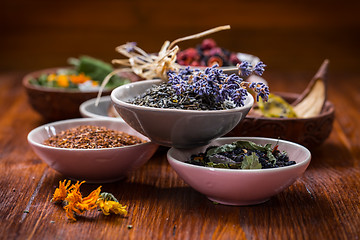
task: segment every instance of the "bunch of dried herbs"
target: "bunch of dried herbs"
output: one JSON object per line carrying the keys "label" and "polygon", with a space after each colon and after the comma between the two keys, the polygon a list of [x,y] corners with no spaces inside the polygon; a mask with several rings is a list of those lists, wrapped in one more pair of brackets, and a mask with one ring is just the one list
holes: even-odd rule
{"label": "bunch of dried herbs", "polygon": [[[213,67],[207,68],[203,71],[198,69],[192,69],[188,67],[179,71],[179,73],[169,71],[168,76],[169,81],[153,86],[143,94],[132,99],[130,103],[142,106],[161,108],[168,108],[190,110],[217,110],[232,109],[238,107],[243,106],[248,94],[247,88],[253,89],[257,96],[257,100],[261,97],[265,102],[269,94],[269,88],[263,83],[250,83],[246,82],[236,74],[228,75],[214,65]],[[252,73],[256,73],[261,75],[264,70],[264,64],[260,61],[253,69],[246,61],[238,66],[239,72],[248,75]]]}
{"label": "bunch of dried herbs", "polygon": [[286,152],[278,150],[278,144],[273,149],[270,143],[263,146],[250,141],[244,141],[240,140],[232,143],[219,146],[212,146],[206,149],[205,153],[200,153],[192,156],[188,163],[200,166],[219,168],[236,169],[258,169],[275,168],[293,165],[296,161],[290,161]]}

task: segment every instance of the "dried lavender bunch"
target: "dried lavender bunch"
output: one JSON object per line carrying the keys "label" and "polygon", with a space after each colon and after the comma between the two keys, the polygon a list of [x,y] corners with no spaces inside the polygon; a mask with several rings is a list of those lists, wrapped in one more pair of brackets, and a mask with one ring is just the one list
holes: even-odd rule
{"label": "dried lavender bunch", "polygon": [[[171,108],[191,110],[220,110],[236,108],[240,106],[244,106],[244,102],[248,93],[246,88],[252,88],[257,94],[257,100],[260,96],[266,101],[269,94],[269,89],[264,83],[251,83],[244,82],[242,78],[235,74],[227,75],[215,65],[213,67],[207,68],[203,71],[196,69],[193,70],[188,67],[184,69],[180,70],[178,74],[171,72],[168,73],[168,82],[152,87],[144,94],[134,99],[131,103],[138,105],[160,108]],[[247,64],[247,71],[254,73],[262,73],[264,69],[264,65],[258,65],[253,69]],[[242,71],[239,65],[239,71]]]}

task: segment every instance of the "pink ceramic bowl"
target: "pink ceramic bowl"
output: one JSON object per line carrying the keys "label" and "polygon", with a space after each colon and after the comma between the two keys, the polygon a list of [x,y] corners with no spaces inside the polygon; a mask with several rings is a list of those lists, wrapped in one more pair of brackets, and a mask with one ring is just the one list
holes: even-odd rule
{"label": "pink ceramic bowl", "polygon": [[46,163],[52,168],[69,178],[79,180],[85,180],[89,182],[110,182],[118,180],[125,177],[130,171],[134,170],[144,164],[150,159],[159,146],[151,142],[122,147],[101,149],[70,149],[47,146],[43,144],[44,140],[64,130],[82,125],[104,126],[110,129],[117,130],[139,137],[145,140],[150,140],[123,122],[114,120],[87,118],[60,121],[47,124],[34,129],[28,135],[28,142],[36,154]]}
{"label": "pink ceramic bowl", "polygon": [[129,125],[149,138],[154,142],[161,145],[180,148],[190,148],[207,144],[212,140],[224,135],[234,128],[246,116],[253,104],[254,100],[250,93],[248,94],[244,106],[226,110],[212,110],[208,111],[194,110],[169,109],[146,107],[128,103],[126,102],[142,94],[154,84],[160,84],[162,80],[146,80],[138,82],[127,84],[114,89],[111,94],[111,99],[115,108],[120,115]]}
{"label": "pink ceramic bowl", "polygon": [[[302,175],[310,163],[311,155],[310,151],[301,145],[287,141],[268,138],[246,137],[237,137],[235,138],[220,138],[212,141],[209,145],[192,149],[183,150],[172,148],[168,151],[167,156],[169,162],[172,167],[183,180],[193,188],[206,196],[212,201],[227,205],[247,205],[258,204],[266,201],[272,196],[282,191],[289,186],[298,178]],[[277,143],[279,146],[279,150],[287,152],[290,159],[295,161],[296,165],[270,169],[253,169],[249,170],[229,169],[223,169],[198,166],[186,163],[184,162],[189,160],[191,155],[200,153],[205,151],[208,146],[230,143],[238,140],[248,140],[263,145],[269,143],[274,147]]]}

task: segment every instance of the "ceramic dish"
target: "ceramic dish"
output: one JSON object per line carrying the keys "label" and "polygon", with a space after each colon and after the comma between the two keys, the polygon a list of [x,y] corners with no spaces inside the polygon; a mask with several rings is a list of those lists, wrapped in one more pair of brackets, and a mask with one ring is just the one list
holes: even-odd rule
{"label": "ceramic dish", "polygon": [[[231,137],[249,136],[264,137],[278,138],[295,142],[310,148],[316,147],[322,144],[327,139],[331,132],[333,123],[335,116],[335,109],[333,105],[330,101],[326,101],[325,105],[320,115],[310,118],[277,118],[259,117],[248,114],[245,119],[229,132],[226,136]],[[300,95],[293,93],[275,93],[284,98],[287,102],[292,103]]]}
{"label": "ceramic dish", "polygon": [[[247,205],[258,204],[266,201],[271,197],[281,192],[289,186],[304,173],[310,162],[311,156],[310,151],[301,145],[287,141],[267,138],[256,138],[252,137],[240,138],[220,138],[213,141],[209,145],[191,149],[181,149],[171,148],[167,154],[167,158],[171,166],[182,179],[193,188],[206,196],[212,201],[227,205]],[[206,151],[207,146],[220,145],[233,142],[238,140],[248,140],[263,145],[270,143],[273,147],[278,144],[279,150],[287,152],[290,159],[297,163],[294,165],[278,168],[266,169],[253,169],[247,170],[213,168],[193,165],[185,162],[189,160],[191,155]]]}
{"label": "ceramic dish", "polygon": [[110,96],[104,96],[99,99],[99,102],[97,106],[95,104],[97,99],[95,98],[88,100],[84,102],[80,105],[79,110],[82,116],[83,117],[94,118],[115,119],[121,121],[125,121],[119,116],[115,116],[115,113],[112,111],[116,111],[113,107]]}
{"label": "ceramic dish", "polygon": [[245,106],[227,110],[202,111],[198,110],[185,110],[173,109],[155,108],[140,106],[128,103],[126,102],[143,93],[154,84],[160,84],[162,80],[148,80],[139,82],[127,84],[114,89],[111,95],[111,98],[115,108],[120,115],[129,125],[149,138],[154,142],[158,144],[171,147],[172,146],[179,148],[188,148],[207,144],[212,140],[221,136],[227,133],[237,125],[246,115],[252,106],[254,101],[253,97],[249,94],[245,101]]}
{"label": "ceramic dish", "polygon": [[[54,68],[46,69],[34,72],[28,74],[24,77],[22,82],[27,94],[29,102],[33,109],[39,113],[42,117],[48,121],[53,121],[81,117],[79,110],[80,104],[87,100],[97,97],[98,92],[97,90],[84,92],[76,89],[67,89],[44,87],[36,85],[30,83],[30,79],[37,78],[41,75],[44,74],[56,73],[59,69],[67,69],[63,67],[61,68]],[[111,92],[111,90],[105,90],[102,95],[109,95]]]}
{"label": "ceramic dish", "polygon": [[79,180],[85,180],[89,182],[112,182],[124,178],[128,173],[146,163],[156,151],[158,145],[150,142],[122,147],[97,149],[73,149],[53,147],[44,145],[43,142],[50,137],[64,130],[82,125],[104,126],[109,129],[118,130],[145,140],[150,140],[139,133],[123,122],[105,119],[81,118],[61,121],[50,123],[36,128],[29,133],[27,138],[30,145],[36,154],[46,163],[52,168],[69,178]]}

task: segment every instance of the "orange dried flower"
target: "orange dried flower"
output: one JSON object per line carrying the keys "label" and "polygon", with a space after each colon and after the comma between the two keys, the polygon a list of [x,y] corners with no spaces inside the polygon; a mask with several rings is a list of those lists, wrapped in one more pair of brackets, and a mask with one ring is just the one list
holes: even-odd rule
{"label": "orange dried flower", "polygon": [[65,87],[65,88],[69,86],[69,83],[68,76],[64,75],[58,75],[57,78],[57,84],[61,87]]}
{"label": "orange dried flower", "polygon": [[70,179],[66,184],[66,180],[62,181],[64,182],[59,181],[59,187],[55,189],[55,191],[51,200],[53,202],[60,202],[64,201],[67,196],[68,192],[68,189],[71,183]]}
{"label": "orange dried flower", "polygon": [[80,84],[85,82],[91,79],[90,77],[85,75],[84,73],[80,73],[79,75],[71,75],[69,76],[71,81],[75,84]]}
{"label": "orange dried flower", "polygon": [[68,181],[64,180],[63,182],[59,181],[59,187],[55,191],[53,197],[51,201],[56,202],[62,202],[65,204],[64,208],[66,212],[66,215],[69,220],[76,221],[75,214],[81,214],[88,210],[94,209],[98,207],[105,215],[109,215],[111,213],[126,215],[127,213],[126,206],[122,206],[118,201],[112,194],[104,192],[100,194],[101,190],[101,186],[95,190],[91,192],[88,196],[83,198],[80,191],[80,187],[85,181],[80,182],[78,181],[74,184],[70,186],[71,182],[70,180]]}
{"label": "orange dried flower", "polygon": [[81,194],[79,189],[82,183],[86,182],[84,181],[80,183],[78,182],[74,185],[72,185],[67,196],[64,200],[68,203],[67,204],[64,208],[66,212],[67,217],[75,222],[76,220],[74,213],[81,214],[87,210],[90,210],[96,208],[96,202],[99,197],[100,192],[101,190],[101,186],[99,187],[95,190],[90,193],[87,197],[83,198]]}

